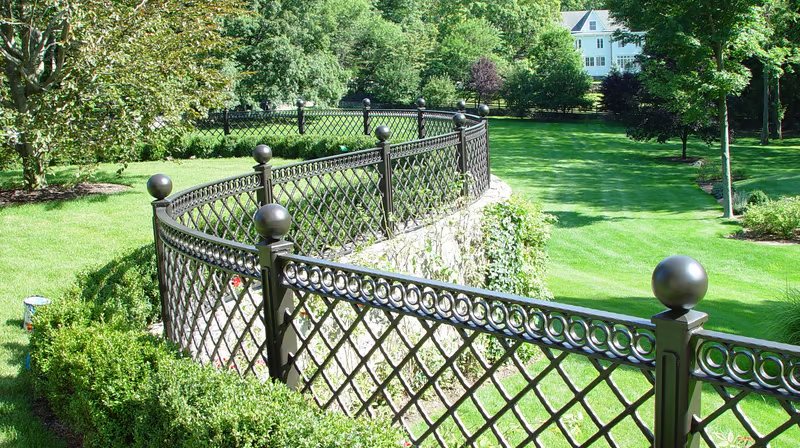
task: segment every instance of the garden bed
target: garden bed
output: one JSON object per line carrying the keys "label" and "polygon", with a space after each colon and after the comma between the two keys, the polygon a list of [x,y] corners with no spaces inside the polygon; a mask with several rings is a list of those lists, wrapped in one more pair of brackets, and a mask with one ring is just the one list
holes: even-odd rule
{"label": "garden bed", "polygon": [[62,200],[69,200],[91,195],[114,194],[129,190],[130,186],[110,183],[88,183],[84,182],[69,187],[60,185],[49,186],[42,189],[30,191],[22,189],[18,189],[0,190],[0,206],[5,206],[15,204],[35,203]]}

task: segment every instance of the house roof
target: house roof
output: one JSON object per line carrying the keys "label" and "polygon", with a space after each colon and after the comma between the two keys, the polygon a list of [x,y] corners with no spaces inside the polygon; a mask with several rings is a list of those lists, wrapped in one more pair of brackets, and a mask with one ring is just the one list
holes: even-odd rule
{"label": "house roof", "polygon": [[587,10],[583,11],[566,11],[562,12],[562,25],[572,32],[588,31],[588,24],[589,18],[593,13],[596,18],[601,24],[597,31],[603,31],[612,32],[618,30],[628,30],[625,26],[614,21],[609,15],[609,10]]}

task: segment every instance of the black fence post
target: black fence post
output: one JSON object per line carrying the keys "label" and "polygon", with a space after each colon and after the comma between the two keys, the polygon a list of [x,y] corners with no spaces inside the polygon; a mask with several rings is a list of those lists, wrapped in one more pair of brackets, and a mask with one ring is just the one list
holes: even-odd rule
{"label": "black fence post", "polygon": [[171,317],[169,309],[168,296],[164,266],[165,261],[164,256],[164,247],[160,235],[160,227],[158,213],[169,205],[169,201],[165,199],[171,193],[173,186],[171,179],[167,176],[163,174],[155,174],[148,179],[147,184],[147,189],[149,193],[155,200],[151,202],[153,210],[153,217],[152,222],[153,226],[158,280],[161,305],[161,313],[164,330],[164,335],[167,340],[173,340],[173,335],[171,323]]}
{"label": "black fence post", "polygon": [[272,157],[272,152],[269,146],[263,144],[255,146],[252,155],[257,163],[253,168],[255,172],[260,176],[261,182],[261,187],[257,191],[258,206],[262,206],[274,202],[272,187],[272,169],[269,163]]}
{"label": "black fence post", "polygon": [[462,113],[466,113],[466,104],[465,100],[461,99],[456,104],[458,112]]}
{"label": "black fence post", "polygon": [[468,177],[469,169],[468,151],[466,149],[466,129],[465,131],[466,118],[464,114],[460,113],[456,113],[453,117],[453,119],[455,130],[458,134],[457,152],[458,158],[458,172],[463,183],[462,186],[462,196],[467,197],[469,194],[469,181]]}
{"label": "black fence post", "polygon": [[230,123],[229,110],[226,108],[223,112],[223,127],[224,135],[227,135],[226,136],[230,134]]}
{"label": "black fence post", "polygon": [[426,134],[424,114],[426,103],[425,98],[420,97],[416,100],[417,112],[417,118],[418,138],[425,138]]}
{"label": "black fence post", "polygon": [[478,107],[478,112],[482,120],[485,130],[485,134],[486,144],[485,142],[486,160],[487,162],[486,167],[487,185],[491,185],[491,167],[490,152],[489,129],[489,123],[488,116],[490,112],[489,106],[485,104],[480,104]]}
{"label": "black fence post", "polygon": [[292,291],[281,284],[279,256],[291,253],[294,244],[284,239],[291,226],[291,216],[285,208],[278,204],[267,204],[259,208],[253,218],[256,230],[263,239],[257,244],[262,275],[262,290],[267,357],[270,377],[283,382],[292,388],[297,387],[299,377],[293,363],[298,344],[296,332],[291,324],[291,319],[294,308],[294,295]]}
{"label": "black fence post", "polygon": [[296,100],[297,112],[297,117],[298,131],[300,135],[305,134],[305,115],[304,110],[305,102],[301,99]]}
{"label": "black fence post", "polygon": [[691,373],[695,367],[696,343],[692,341],[692,334],[702,329],[708,315],[691,309],[704,297],[708,287],[707,275],[701,264],[688,256],[672,256],[661,261],[652,274],[652,287],[655,297],[670,309],[651,317],[655,325],[656,355],[655,410],[655,448],[695,448],[699,446],[700,436],[692,433],[692,423],[701,410],[701,389],[702,383],[692,378]]}
{"label": "black fence post", "polygon": [[391,154],[391,147],[389,139],[391,136],[391,131],[388,126],[382,125],[376,128],[375,134],[378,139],[378,146],[380,150],[381,158],[379,165],[379,170],[381,178],[379,187],[382,199],[383,217],[383,226],[385,235],[390,238],[393,233],[394,210],[393,197],[392,175]]}
{"label": "black fence post", "polygon": [[364,135],[371,135],[370,122],[370,116],[369,114],[371,105],[371,101],[369,98],[365,98],[362,100],[363,108],[363,119]]}

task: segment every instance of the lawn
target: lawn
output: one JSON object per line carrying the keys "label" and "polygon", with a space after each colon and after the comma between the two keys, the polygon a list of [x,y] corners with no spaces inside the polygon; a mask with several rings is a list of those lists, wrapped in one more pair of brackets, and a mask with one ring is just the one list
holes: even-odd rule
{"label": "lawn", "polygon": [[[131,164],[121,177],[116,176],[117,165],[102,165],[97,175],[97,180],[131,185],[131,190],[110,196],[94,196],[76,200],[0,208],[0,326],[0,442],[0,446],[37,447],[56,447],[64,445],[50,434],[32,414],[30,380],[22,370],[23,360],[27,350],[28,336],[21,328],[23,311],[22,298],[33,294],[55,297],[72,282],[75,272],[104,263],[123,250],[152,243],[151,200],[145,189],[146,180],[151,174],[162,172],[171,176],[176,190],[250,170],[254,162],[248,158],[235,159],[190,160],[175,162],[148,162]],[[53,179],[64,181],[75,175],[72,170],[57,169]],[[9,185],[19,173],[1,172],[0,185]],[[273,165],[286,162],[274,160]]]}
{"label": "lawn", "polygon": [[[800,245],[777,246],[725,238],[740,228],[736,222],[723,220],[721,206],[693,182],[694,170],[691,166],[664,162],[660,158],[680,155],[679,144],[643,144],[627,140],[620,126],[595,122],[559,123],[540,123],[511,119],[499,119],[491,121],[492,172],[508,182],[516,192],[543,204],[545,209],[560,219],[549,244],[550,264],[548,283],[558,301],[650,318],[663,308],[650,291],[650,275],[657,263],[667,255],[684,254],[698,259],[708,271],[710,285],[708,294],[697,308],[710,314],[707,328],[762,338],[778,337],[770,326],[771,316],[780,306],[786,287],[800,286]],[[750,177],[736,184],[741,189],[761,188],[771,195],[800,193],[800,138],[765,147],[758,146],[756,139],[739,139],[732,148],[733,165],[745,168]],[[694,143],[689,152],[690,156],[718,157],[716,148]]]}
{"label": "lawn", "polygon": [[[663,163],[658,157],[678,155],[678,145],[641,144],[628,141],[618,126],[590,122],[569,124],[539,123],[500,118],[491,123],[492,169],[522,195],[540,202],[560,219],[548,249],[551,257],[549,284],[559,301],[648,317],[663,309],[650,293],[650,273],[659,260],[676,252],[694,256],[706,266],[712,283],[707,297],[698,308],[711,314],[707,327],[758,337],[773,337],[768,316],[780,307],[780,299],[787,286],[800,285],[800,271],[794,267],[800,258],[800,246],[772,246],[724,238],[739,228],[735,222],[721,221],[721,207],[694,184],[692,167]],[[102,165],[97,179],[131,185],[130,191],[111,196],[96,196],[77,200],[0,208],[0,273],[3,279],[0,288],[0,358],[0,446],[62,446],[31,414],[30,382],[21,369],[28,338],[20,328],[23,297],[34,294],[56,297],[71,282],[75,271],[106,262],[122,250],[151,242],[150,205],[144,186],[148,175],[160,171],[171,175],[178,189],[249,170],[253,161],[248,158],[134,163],[117,179],[113,165]],[[754,140],[743,139],[733,147],[734,163],[747,169],[751,177],[738,183],[742,189],[762,188],[772,194],[800,194],[800,162],[800,140],[766,147],[757,146]],[[716,151],[697,144],[689,150],[695,155],[716,156]],[[580,378],[594,374],[586,364],[573,366]],[[0,185],[7,185],[17,173],[0,173]],[[67,170],[57,170],[55,178],[65,180],[73,174]],[[492,390],[481,390],[481,400],[492,401]],[[510,377],[507,384],[512,391],[521,387]]]}

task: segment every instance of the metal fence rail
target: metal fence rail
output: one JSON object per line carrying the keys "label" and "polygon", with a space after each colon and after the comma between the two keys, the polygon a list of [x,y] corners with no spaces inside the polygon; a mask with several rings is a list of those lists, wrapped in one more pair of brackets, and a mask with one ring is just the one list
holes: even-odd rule
{"label": "metal fence rail", "polygon": [[[163,175],[153,176],[147,186],[154,198],[154,229],[166,336],[190,352],[200,362],[246,374],[275,378],[311,396],[320,406],[352,416],[383,416],[404,427],[411,443],[421,446],[517,446],[800,447],[800,347],[703,330],[707,315],[691,309],[704,295],[708,280],[700,264],[685,257],[668,257],[653,274],[654,293],[670,309],[647,320],[347,265],[327,260],[367,243],[412,230],[479,197],[489,186],[488,125],[479,117],[424,110],[424,104],[412,111],[322,111],[302,110],[258,115],[277,132],[332,133],[343,136],[368,130],[378,137],[377,148],[275,168],[269,166],[269,148],[257,147],[255,172],[192,188],[168,198],[172,183]],[[255,129],[253,117],[227,116],[229,131]],[[385,124],[391,119],[401,135]]]}

